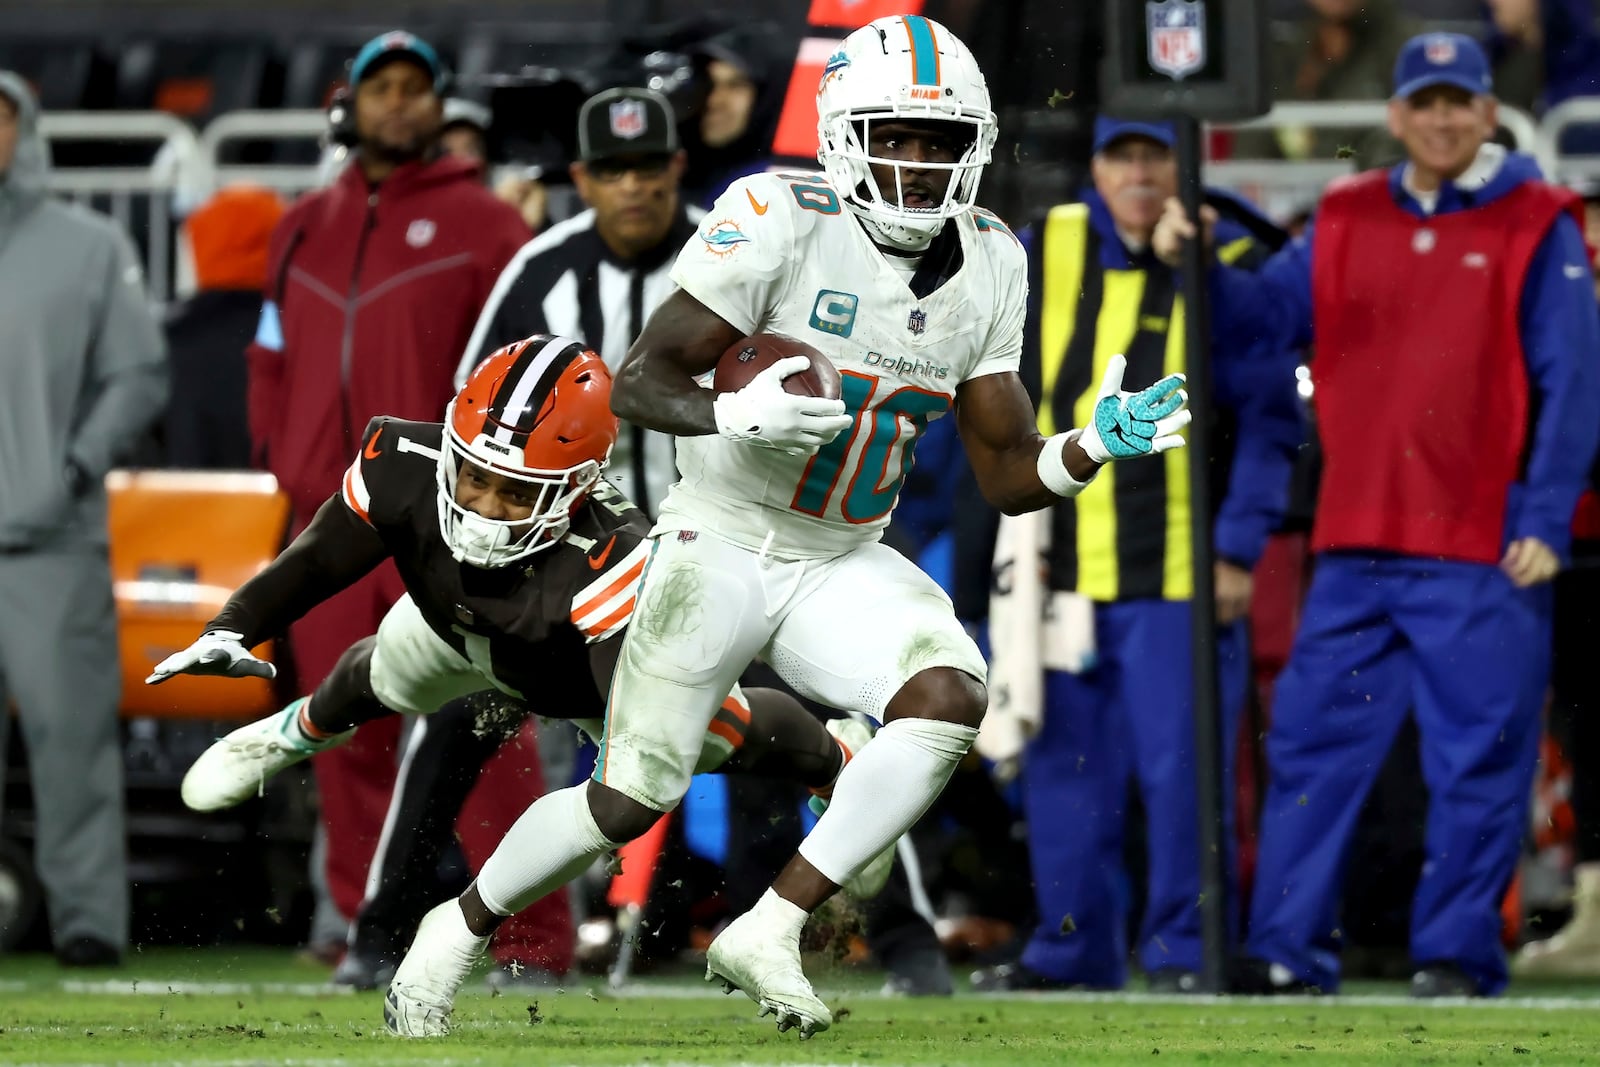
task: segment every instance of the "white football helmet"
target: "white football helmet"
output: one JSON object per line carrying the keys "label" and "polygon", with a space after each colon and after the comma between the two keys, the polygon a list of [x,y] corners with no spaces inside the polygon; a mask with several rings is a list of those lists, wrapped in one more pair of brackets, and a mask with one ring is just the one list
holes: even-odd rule
{"label": "white football helmet", "polygon": [[[819,159],[837,195],[888,244],[907,249],[924,249],[946,221],[973,206],[984,165],[989,164],[998,129],[984,77],[968,48],[945,27],[922,16],[898,15],[880,18],[851,33],[826,63],[818,91]],[[971,127],[971,145],[955,163],[923,163],[923,169],[953,171],[943,202],[926,208],[902,207],[898,161],[869,155],[870,123],[888,121],[942,121]],[[868,168],[869,164],[895,166],[896,186],[892,200],[881,193]]]}

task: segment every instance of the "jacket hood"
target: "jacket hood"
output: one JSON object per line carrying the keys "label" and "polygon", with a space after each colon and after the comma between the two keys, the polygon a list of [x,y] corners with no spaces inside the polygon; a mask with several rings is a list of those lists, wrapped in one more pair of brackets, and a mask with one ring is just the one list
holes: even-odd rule
{"label": "jacket hood", "polygon": [[[1489,143],[1480,148],[1477,158],[1464,174],[1441,188],[1434,214],[1441,214],[1490,203],[1507,195],[1526,182],[1543,179],[1543,174],[1536,160],[1530,155],[1508,150],[1499,144]],[[1389,188],[1396,201],[1414,213],[1423,214],[1414,197],[1405,188],[1404,179],[1408,164],[1402,163],[1391,168],[1389,175]]]}
{"label": "jacket hood", "polygon": [[18,111],[18,140],[10,165],[0,173],[0,240],[4,239],[15,224],[41,202],[46,195],[49,167],[48,150],[39,131],[39,110],[37,100],[27,83],[20,75],[8,70],[0,70],[0,94],[12,103]]}
{"label": "jacket hood", "polygon": [[[726,183],[735,177],[762,170],[771,153],[771,147],[788,82],[788,72],[779,51],[782,34],[769,22],[725,31],[702,42],[691,49],[698,74],[704,79],[706,68],[712,60],[722,60],[740,69],[756,85],[756,94],[744,133],[728,144],[714,149],[701,141],[698,110],[682,127],[682,140],[688,151],[688,165],[682,184],[691,191]],[[721,195],[722,187],[712,189],[713,195]]]}

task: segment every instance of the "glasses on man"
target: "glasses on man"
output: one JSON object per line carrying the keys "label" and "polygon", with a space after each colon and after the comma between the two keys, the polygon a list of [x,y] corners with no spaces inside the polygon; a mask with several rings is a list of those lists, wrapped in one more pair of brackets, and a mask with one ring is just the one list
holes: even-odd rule
{"label": "glasses on man", "polygon": [[673,158],[670,154],[650,154],[646,155],[595,160],[586,164],[589,176],[602,183],[612,183],[620,180],[630,172],[641,178],[658,178],[666,174]]}

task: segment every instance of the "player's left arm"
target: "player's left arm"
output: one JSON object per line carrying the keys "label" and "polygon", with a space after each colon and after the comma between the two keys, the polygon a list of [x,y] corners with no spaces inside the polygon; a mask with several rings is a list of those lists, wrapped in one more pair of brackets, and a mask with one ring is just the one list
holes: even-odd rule
{"label": "player's left arm", "polygon": [[956,421],[980,490],[991,505],[1007,514],[1021,514],[1049,506],[1058,499],[1077,496],[1106,462],[1164,451],[1184,443],[1178,432],[1189,421],[1182,375],[1170,375],[1134,394],[1121,390],[1126,361],[1120,354],[1109,359],[1090,426],[1046,437],[1039,434],[1034,410],[1019,372],[1027,304],[1026,261],[1020,248],[999,264],[1002,299],[980,359],[972,374],[956,388]]}
{"label": "player's left arm", "polygon": [[772,309],[794,247],[793,226],[782,185],[772,176],[758,175],[736,181],[727,188],[680,251],[669,274],[677,289],[657,308],[630,349],[613,385],[612,405],[615,415],[633,424],[679,436],[718,434],[714,392],[702,388],[696,379],[714,369],[721,355],[735,342],[756,331]]}
{"label": "player's left arm", "polygon": [[957,388],[955,405],[958,430],[984,499],[1004,513],[1015,515],[1042,509],[1065,497],[1073,496],[1091,481],[1101,465],[1091,460],[1077,441],[1077,429],[1047,439],[1038,433],[1035,413],[1018,373],[998,372],[966,380]]}
{"label": "player's left arm", "polygon": [[[1570,522],[1600,439],[1600,368],[1595,364],[1600,347],[1600,325],[1587,253],[1577,223],[1563,212],[1546,235],[1530,264],[1520,302],[1521,339],[1536,410],[1525,474],[1509,530],[1513,546],[1530,538],[1543,544],[1557,560],[1566,558],[1570,545]],[[1549,575],[1531,575],[1537,581]]]}

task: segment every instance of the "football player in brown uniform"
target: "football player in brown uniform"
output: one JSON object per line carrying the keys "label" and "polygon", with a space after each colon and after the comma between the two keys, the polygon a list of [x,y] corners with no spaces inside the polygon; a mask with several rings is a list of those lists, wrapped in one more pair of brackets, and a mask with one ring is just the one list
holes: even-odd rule
{"label": "football player in brown uniform", "polygon": [[[611,378],[601,360],[576,340],[539,335],[508,346],[484,361],[448,407],[444,424],[374,418],[339,493],[326,502],[306,530],[269,566],[237,591],[194,644],[161,662],[147,681],[154,685],[179,673],[272,677],[276,670],[248,650],[391,557],[408,589],[374,634],[352,645],[314,694],[218,740],[192,765],[181,787],[185,804],[202,812],[233,806],[257,793],[267,777],[349,738],[360,724],[391,713],[426,715],[463,696],[495,690],[543,717],[569,719],[602,744],[595,777],[604,780],[606,695],[652,548],[646,518],[601,477],[619,425],[609,409]],[[790,696],[767,689],[733,689],[705,735],[698,769],[758,773],[796,780],[824,797],[849,755],[871,735],[854,719],[823,725]],[[880,887],[893,858],[890,851],[864,890]]]}

